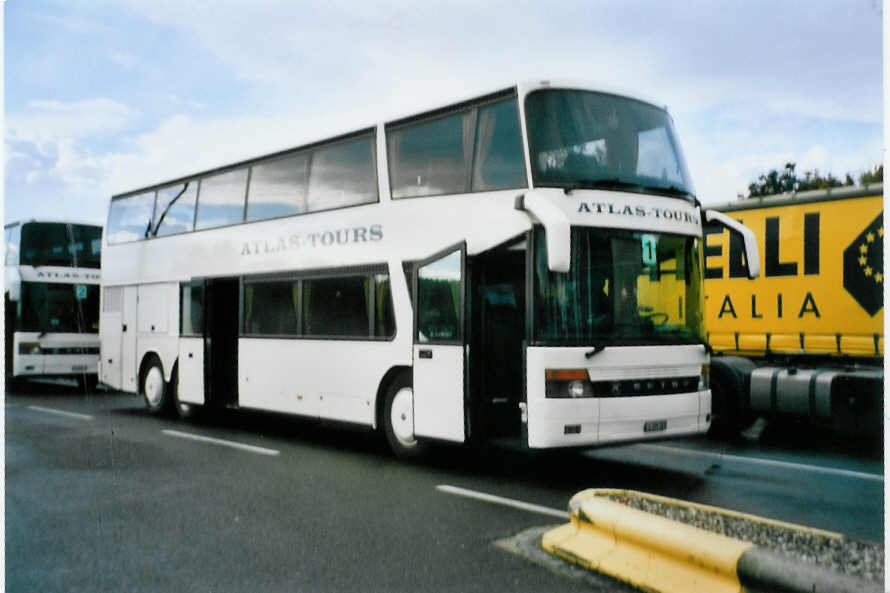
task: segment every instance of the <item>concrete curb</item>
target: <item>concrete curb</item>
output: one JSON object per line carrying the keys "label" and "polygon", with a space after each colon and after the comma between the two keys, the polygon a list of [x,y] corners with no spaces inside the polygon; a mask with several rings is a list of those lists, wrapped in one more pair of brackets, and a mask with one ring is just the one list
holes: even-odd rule
{"label": "concrete curb", "polygon": [[632,491],[594,489],[580,492],[573,497],[569,505],[571,523],[552,529],[542,536],[542,546],[546,551],[589,569],[604,573],[642,589],[667,593],[687,593],[691,591],[767,593],[881,592],[880,585],[807,564],[758,548],[754,545],[632,508],[608,499],[609,495],[641,497],[660,502],[715,512],[752,521],[841,539],[840,534],[798,526],[708,506]]}

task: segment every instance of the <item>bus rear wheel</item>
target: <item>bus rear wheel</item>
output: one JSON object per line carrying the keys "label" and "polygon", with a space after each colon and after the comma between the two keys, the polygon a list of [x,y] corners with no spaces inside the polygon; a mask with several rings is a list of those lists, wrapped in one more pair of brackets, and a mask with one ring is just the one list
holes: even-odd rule
{"label": "bus rear wheel", "polygon": [[141,392],[145,400],[148,409],[153,413],[160,413],[166,411],[169,406],[169,400],[168,387],[165,381],[162,367],[160,362],[156,356],[151,356],[146,362],[141,376],[140,383]]}
{"label": "bus rear wheel", "polygon": [[425,450],[424,444],[418,441],[414,433],[414,397],[412,383],[408,375],[404,374],[396,378],[389,387],[386,393],[382,422],[385,434],[390,448],[397,457],[405,459],[421,457]]}

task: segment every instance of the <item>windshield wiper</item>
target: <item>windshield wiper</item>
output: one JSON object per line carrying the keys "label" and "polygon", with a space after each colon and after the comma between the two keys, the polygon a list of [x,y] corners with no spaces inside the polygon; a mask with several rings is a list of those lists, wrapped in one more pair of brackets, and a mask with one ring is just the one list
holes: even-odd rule
{"label": "windshield wiper", "polygon": [[589,359],[605,349],[606,345],[595,345],[594,349],[591,350],[585,353],[585,358]]}
{"label": "windshield wiper", "polygon": [[563,187],[563,191],[567,195],[572,191],[576,189],[644,189],[641,185],[621,180],[620,178],[589,179],[581,179],[566,183]]}
{"label": "windshield wiper", "polygon": [[671,185],[666,187],[662,186],[648,185],[643,185],[641,189],[652,192],[672,195],[680,197],[695,197],[690,191],[681,188],[675,185]]}
{"label": "windshield wiper", "polygon": [[150,232],[151,236],[156,236],[160,226],[162,223],[166,215],[175,202],[185,193],[190,183],[187,181],[182,189],[165,207],[158,219],[157,223],[152,232],[151,227],[151,221],[149,221],[149,227],[146,231],[146,237],[148,237]]}

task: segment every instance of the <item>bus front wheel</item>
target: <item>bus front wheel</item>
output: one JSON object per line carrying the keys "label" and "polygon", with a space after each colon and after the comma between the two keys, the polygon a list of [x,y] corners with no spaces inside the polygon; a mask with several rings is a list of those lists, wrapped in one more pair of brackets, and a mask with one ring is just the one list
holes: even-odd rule
{"label": "bus front wheel", "polygon": [[154,413],[160,413],[166,410],[169,404],[168,391],[160,361],[155,356],[151,356],[146,362],[140,381],[141,391],[149,410]]}
{"label": "bus front wheel", "polygon": [[410,378],[403,374],[395,379],[387,390],[382,420],[385,434],[390,448],[398,458],[416,458],[422,455],[424,451],[423,443],[419,442],[414,433],[414,400],[413,389]]}

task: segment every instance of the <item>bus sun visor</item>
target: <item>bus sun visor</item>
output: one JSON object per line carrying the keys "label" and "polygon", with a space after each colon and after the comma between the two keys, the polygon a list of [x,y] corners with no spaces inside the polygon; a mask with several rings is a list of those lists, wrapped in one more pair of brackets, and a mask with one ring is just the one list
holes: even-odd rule
{"label": "bus sun visor", "polygon": [[528,212],[538,219],[544,226],[546,234],[547,260],[549,270],[553,272],[568,273],[570,266],[570,248],[571,242],[570,223],[565,213],[550,201],[546,196],[534,191],[529,191],[517,197],[515,205],[516,209]]}

